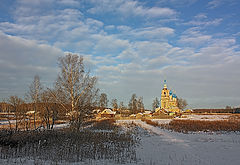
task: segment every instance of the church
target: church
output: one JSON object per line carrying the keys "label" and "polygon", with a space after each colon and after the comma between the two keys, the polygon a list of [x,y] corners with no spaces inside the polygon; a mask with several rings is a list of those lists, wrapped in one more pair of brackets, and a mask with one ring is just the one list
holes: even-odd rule
{"label": "church", "polygon": [[167,86],[166,80],[164,80],[164,86],[161,92],[161,108],[159,109],[169,112],[175,112],[179,113],[180,111],[180,109],[178,107],[178,102],[177,97],[175,93],[173,93],[173,91],[168,89]]}

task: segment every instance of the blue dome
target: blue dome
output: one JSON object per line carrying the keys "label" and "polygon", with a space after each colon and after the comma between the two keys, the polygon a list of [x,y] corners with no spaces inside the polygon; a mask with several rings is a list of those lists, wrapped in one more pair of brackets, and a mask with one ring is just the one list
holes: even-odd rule
{"label": "blue dome", "polygon": [[172,95],[172,91],[170,90],[169,94]]}
{"label": "blue dome", "polygon": [[173,98],[176,98],[176,94],[173,94]]}

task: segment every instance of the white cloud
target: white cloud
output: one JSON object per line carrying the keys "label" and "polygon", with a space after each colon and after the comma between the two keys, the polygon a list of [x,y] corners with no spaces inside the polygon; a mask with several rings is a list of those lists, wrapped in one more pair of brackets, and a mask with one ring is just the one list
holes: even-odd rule
{"label": "white cloud", "polygon": [[101,52],[105,54],[114,53],[118,53],[125,49],[129,46],[129,44],[128,40],[124,40],[118,39],[113,36],[94,35],[93,38],[97,40],[96,44],[94,48],[95,51],[99,53]]}
{"label": "white cloud", "polygon": [[240,53],[236,51],[236,48],[238,48],[234,45],[235,41],[234,39],[213,39],[209,45],[205,47],[201,48],[194,58],[192,63],[195,63],[205,65],[211,65],[226,64],[233,61],[231,60],[238,57],[236,56]]}
{"label": "white cloud", "polygon": [[86,20],[86,24],[92,26],[99,28],[102,28],[104,24],[103,22],[93,19],[89,18]]}
{"label": "white cloud", "polygon": [[195,16],[194,17],[194,18],[199,19],[203,19],[207,18],[206,14],[202,13],[200,13]]}
{"label": "white cloud", "polygon": [[155,40],[162,41],[167,39],[167,37],[172,36],[173,36],[175,31],[173,28],[167,27],[150,27],[138,28],[132,29],[124,26],[120,26],[118,29],[122,30],[120,32],[122,33],[116,34],[121,37],[130,39],[131,40],[143,40],[148,41]]}
{"label": "white cloud", "polygon": [[26,16],[20,16],[16,18],[16,23],[2,22],[0,24],[0,29],[4,32],[10,33],[12,34],[16,33],[21,36],[27,38],[31,39],[46,40],[57,39],[59,38],[59,34],[63,33],[64,31],[68,31],[72,29],[82,25],[80,19],[82,15],[83,14],[79,11],[74,9],[63,9],[65,10],[58,11],[57,10],[55,14],[44,15]]}
{"label": "white cloud", "polygon": [[108,25],[104,27],[106,30],[112,30],[116,27],[113,25]]}
{"label": "white cloud", "polygon": [[188,6],[193,4],[199,0],[158,0],[158,3],[161,4],[169,4],[167,5],[171,4],[175,6]]}
{"label": "white cloud", "polygon": [[188,25],[201,26],[206,26],[204,27],[209,26],[215,26],[219,25],[222,21],[224,19],[220,18],[215,19],[210,21],[204,20],[206,21],[202,20],[193,20],[186,23],[184,24]]}
{"label": "white cloud", "polygon": [[213,1],[208,2],[208,6],[211,8],[215,8],[221,5],[225,2],[227,1],[225,0],[211,0]]}
{"label": "white cloud", "polygon": [[[128,101],[132,93],[137,93],[138,96],[144,96],[145,102],[149,108],[153,98],[159,95],[162,85],[163,79],[167,79],[169,83],[177,92],[178,96],[185,98],[191,103],[197,105],[197,102],[203,105],[216,105],[216,100],[222,100],[221,93],[227,93],[229,97],[235,97],[239,99],[239,65],[240,58],[239,47],[235,38],[221,36],[221,38],[213,34],[208,34],[207,27],[219,25],[223,20],[220,18],[210,21],[205,13],[201,13],[193,17],[193,20],[182,25],[194,26],[181,34],[177,43],[174,42],[179,32],[177,29],[164,25],[162,20],[175,20],[178,13],[174,10],[169,8],[153,7],[147,7],[147,3],[143,3],[133,0],[117,0],[113,1],[107,0],[90,0],[94,6],[88,11],[97,15],[86,14],[73,7],[76,3],[81,1],[67,1],[63,0],[59,1],[29,1],[19,1],[15,14],[13,22],[0,22],[0,28],[4,33],[0,33],[0,66],[1,70],[0,74],[9,84],[1,81],[1,94],[4,88],[5,92],[12,88],[19,88],[11,92],[19,91],[17,92],[22,93],[28,83],[37,72],[48,83],[54,79],[57,71],[56,60],[58,54],[63,54],[63,51],[75,52],[85,57],[88,66],[93,67],[93,71],[99,78],[99,87],[113,98],[117,97],[119,100]],[[125,25],[123,20],[134,17],[144,22],[144,26],[140,25],[135,27],[130,24]],[[100,21],[95,18],[101,18],[101,14],[110,14],[107,12],[111,12],[111,18],[117,19],[113,21]],[[181,5],[181,3],[192,4],[189,0],[180,1],[172,0],[168,3]],[[52,5],[58,4],[68,3],[67,9],[64,5],[56,6],[53,10]],[[226,84],[230,84],[231,89],[226,89]],[[212,102],[202,99],[207,96]],[[83,2],[89,5],[88,1]],[[14,37],[14,35],[20,36],[22,37]],[[12,34],[7,36],[5,33]],[[152,22],[153,18],[157,18]]]}
{"label": "white cloud", "polygon": [[54,5],[55,0],[16,0],[16,6],[14,12],[14,18],[18,18],[20,16],[29,16],[29,13],[31,13],[31,15],[37,15],[42,14],[43,11],[46,12]]}
{"label": "white cloud", "polygon": [[173,9],[167,8],[154,7],[148,8],[150,7],[145,7],[140,3],[137,1],[131,0],[127,1],[121,0],[117,0],[113,1],[109,0],[91,0],[91,3],[95,5],[95,6],[89,9],[88,11],[93,14],[100,13],[110,12],[115,13],[113,12],[120,14],[129,16],[133,15],[138,16],[157,17],[171,17],[176,15],[176,13]]}
{"label": "white cloud", "polygon": [[234,5],[236,1],[237,2],[239,1],[237,0],[210,0],[212,1],[208,2],[208,4],[207,4],[210,9],[213,9],[223,5],[228,5],[231,4],[229,5]]}
{"label": "white cloud", "polygon": [[150,38],[158,38],[174,34],[174,29],[167,27],[150,27],[146,28],[133,30],[129,33],[137,37]]}
{"label": "white cloud", "polygon": [[204,45],[206,45],[211,41],[212,37],[211,35],[204,34],[198,29],[200,28],[190,28],[183,32],[184,33],[180,36],[179,43],[184,44],[189,46],[200,47]]}
{"label": "white cloud", "polygon": [[209,42],[212,37],[209,35],[203,35],[200,34],[192,36],[184,35],[186,36],[181,36],[180,40],[179,41],[179,42],[184,43],[186,43],[192,45],[198,46],[204,43],[205,44]]}
{"label": "white cloud", "polygon": [[131,29],[131,27],[123,25],[119,25],[121,26],[117,26],[117,29],[124,32],[129,32]]}
{"label": "white cloud", "polygon": [[75,6],[79,6],[80,4],[80,2],[76,0],[58,0],[57,3],[59,3],[63,5]]}
{"label": "white cloud", "polygon": [[[6,97],[9,95],[13,95],[17,94],[23,96],[32,80],[34,75],[37,74],[41,77],[45,85],[49,85],[53,83],[57,76],[57,58],[63,55],[63,53],[60,49],[44,44],[38,44],[36,41],[23,39],[23,38],[7,35],[3,33],[0,33],[0,50],[1,48],[0,57],[0,76],[3,81],[0,82],[0,86],[4,90],[0,92],[2,95],[0,97]],[[6,95],[2,94],[8,91],[10,92]]]}

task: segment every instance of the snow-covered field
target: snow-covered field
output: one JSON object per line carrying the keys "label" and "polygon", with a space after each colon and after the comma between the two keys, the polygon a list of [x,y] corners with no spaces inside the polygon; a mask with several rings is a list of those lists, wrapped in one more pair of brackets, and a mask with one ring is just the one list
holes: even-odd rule
{"label": "snow-covered field", "polygon": [[[141,135],[141,145],[137,149],[137,156],[140,160],[139,159],[139,164],[157,164],[190,165],[227,165],[225,164],[234,165],[240,165],[239,151],[240,153],[240,133],[229,133],[223,134],[211,133],[205,133],[201,132],[192,134],[186,134],[173,132],[149,125],[144,122],[140,120],[136,120],[133,122],[148,131],[148,133],[144,132]],[[123,120],[118,122],[124,122]]]}
{"label": "snow-covered field", "polygon": [[[123,126],[126,131],[128,126],[132,123],[138,126],[137,129],[140,140],[140,144],[136,148],[136,152],[137,162],[129,162],[124,164],[159,165],[227,165],[240,165],[240,159],[239,155],[240,151],[240,132],[218,133],[210,133],[200,132],[188,134],[179,133],[166,130],[156,127],[150,125],[140,120],[118,120],[116,124]],[[20,158],[9,160],[4,159],[0,157],[0,164],[54,164],[54,162],[45,161],[39,160],[29,160],[26,158]],[[210,120],[215,120],[224,119],[228,116],[222,115],[190,115],[189,118],[197,120],[201,119],[205,121],[207,117]],[[71,164],[90,164],[97,165],[104,164],[108,165],[117,164],[116,162],[112,162],[108,160],[90,160],[86,162],[76,162]],[[169,123],[171,119],[154,119],[157,123],[165,124]],[[70,164],[69,162],[56,163],[59,164]]]}
{"label": "snow-covered field", "polygon": [[210,121],[217,120],[224,120],[229,119],[227,118],[231,115],[197,115],[193,114],[189,115],[183,115],[187,117],[185,118],[179,118],[183,120],[187,119],[194,120],[206,120]]}
{"label": "snow-covered field", "polygon": [[[187,115],[182,115],[185,117],[183,118],[175,118],[173,119],[184,120],[202,120],[209,121],[222,120],[226,120],[228,119],[230,115],[200,115],[191,114]],[[174,120],[172,119],[152,119],[152,121],[157,122],[159,124],[169,124],[171,120]]]}
{"label": "snow-covered field", "polygon": [[[2,125],[3,126],[8,126],[9,124],[9,122],[12,124],[16,124],[16,120],[11,120],[7,121],[9,120],[0,120],[0,129]],[[60,124],[56,124],[52,127],[55,129],[59,129],[69,127],[69,123],[62,123]],[[41,129],[43,129],[42,127]]]}

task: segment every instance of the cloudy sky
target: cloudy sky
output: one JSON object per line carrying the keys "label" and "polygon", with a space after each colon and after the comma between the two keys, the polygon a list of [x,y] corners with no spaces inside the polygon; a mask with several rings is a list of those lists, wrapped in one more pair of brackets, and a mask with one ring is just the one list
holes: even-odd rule
{"label": "cloudy sky", "polygon": [[109,96],[109,99],[116,98],[127,103],[133,93],[143,97],[146,108],[151,108],[152,100],[156,97],[160,97],[160,93],[163,86],[163,80],[167,79],[168,87],[176,91],[177,96],[186,99],[190,108],[221,108],[227,105],[240,106],[240,19],[239,0],[135,0],[1,0],[0,7],[0,99],[13,95],[23,96],[36,73],[39,75],[44,85],[51,87],[58,74],[57,58],[67,52],[83,55],[87,64],[95,75],[99,78],[98,87]]}

